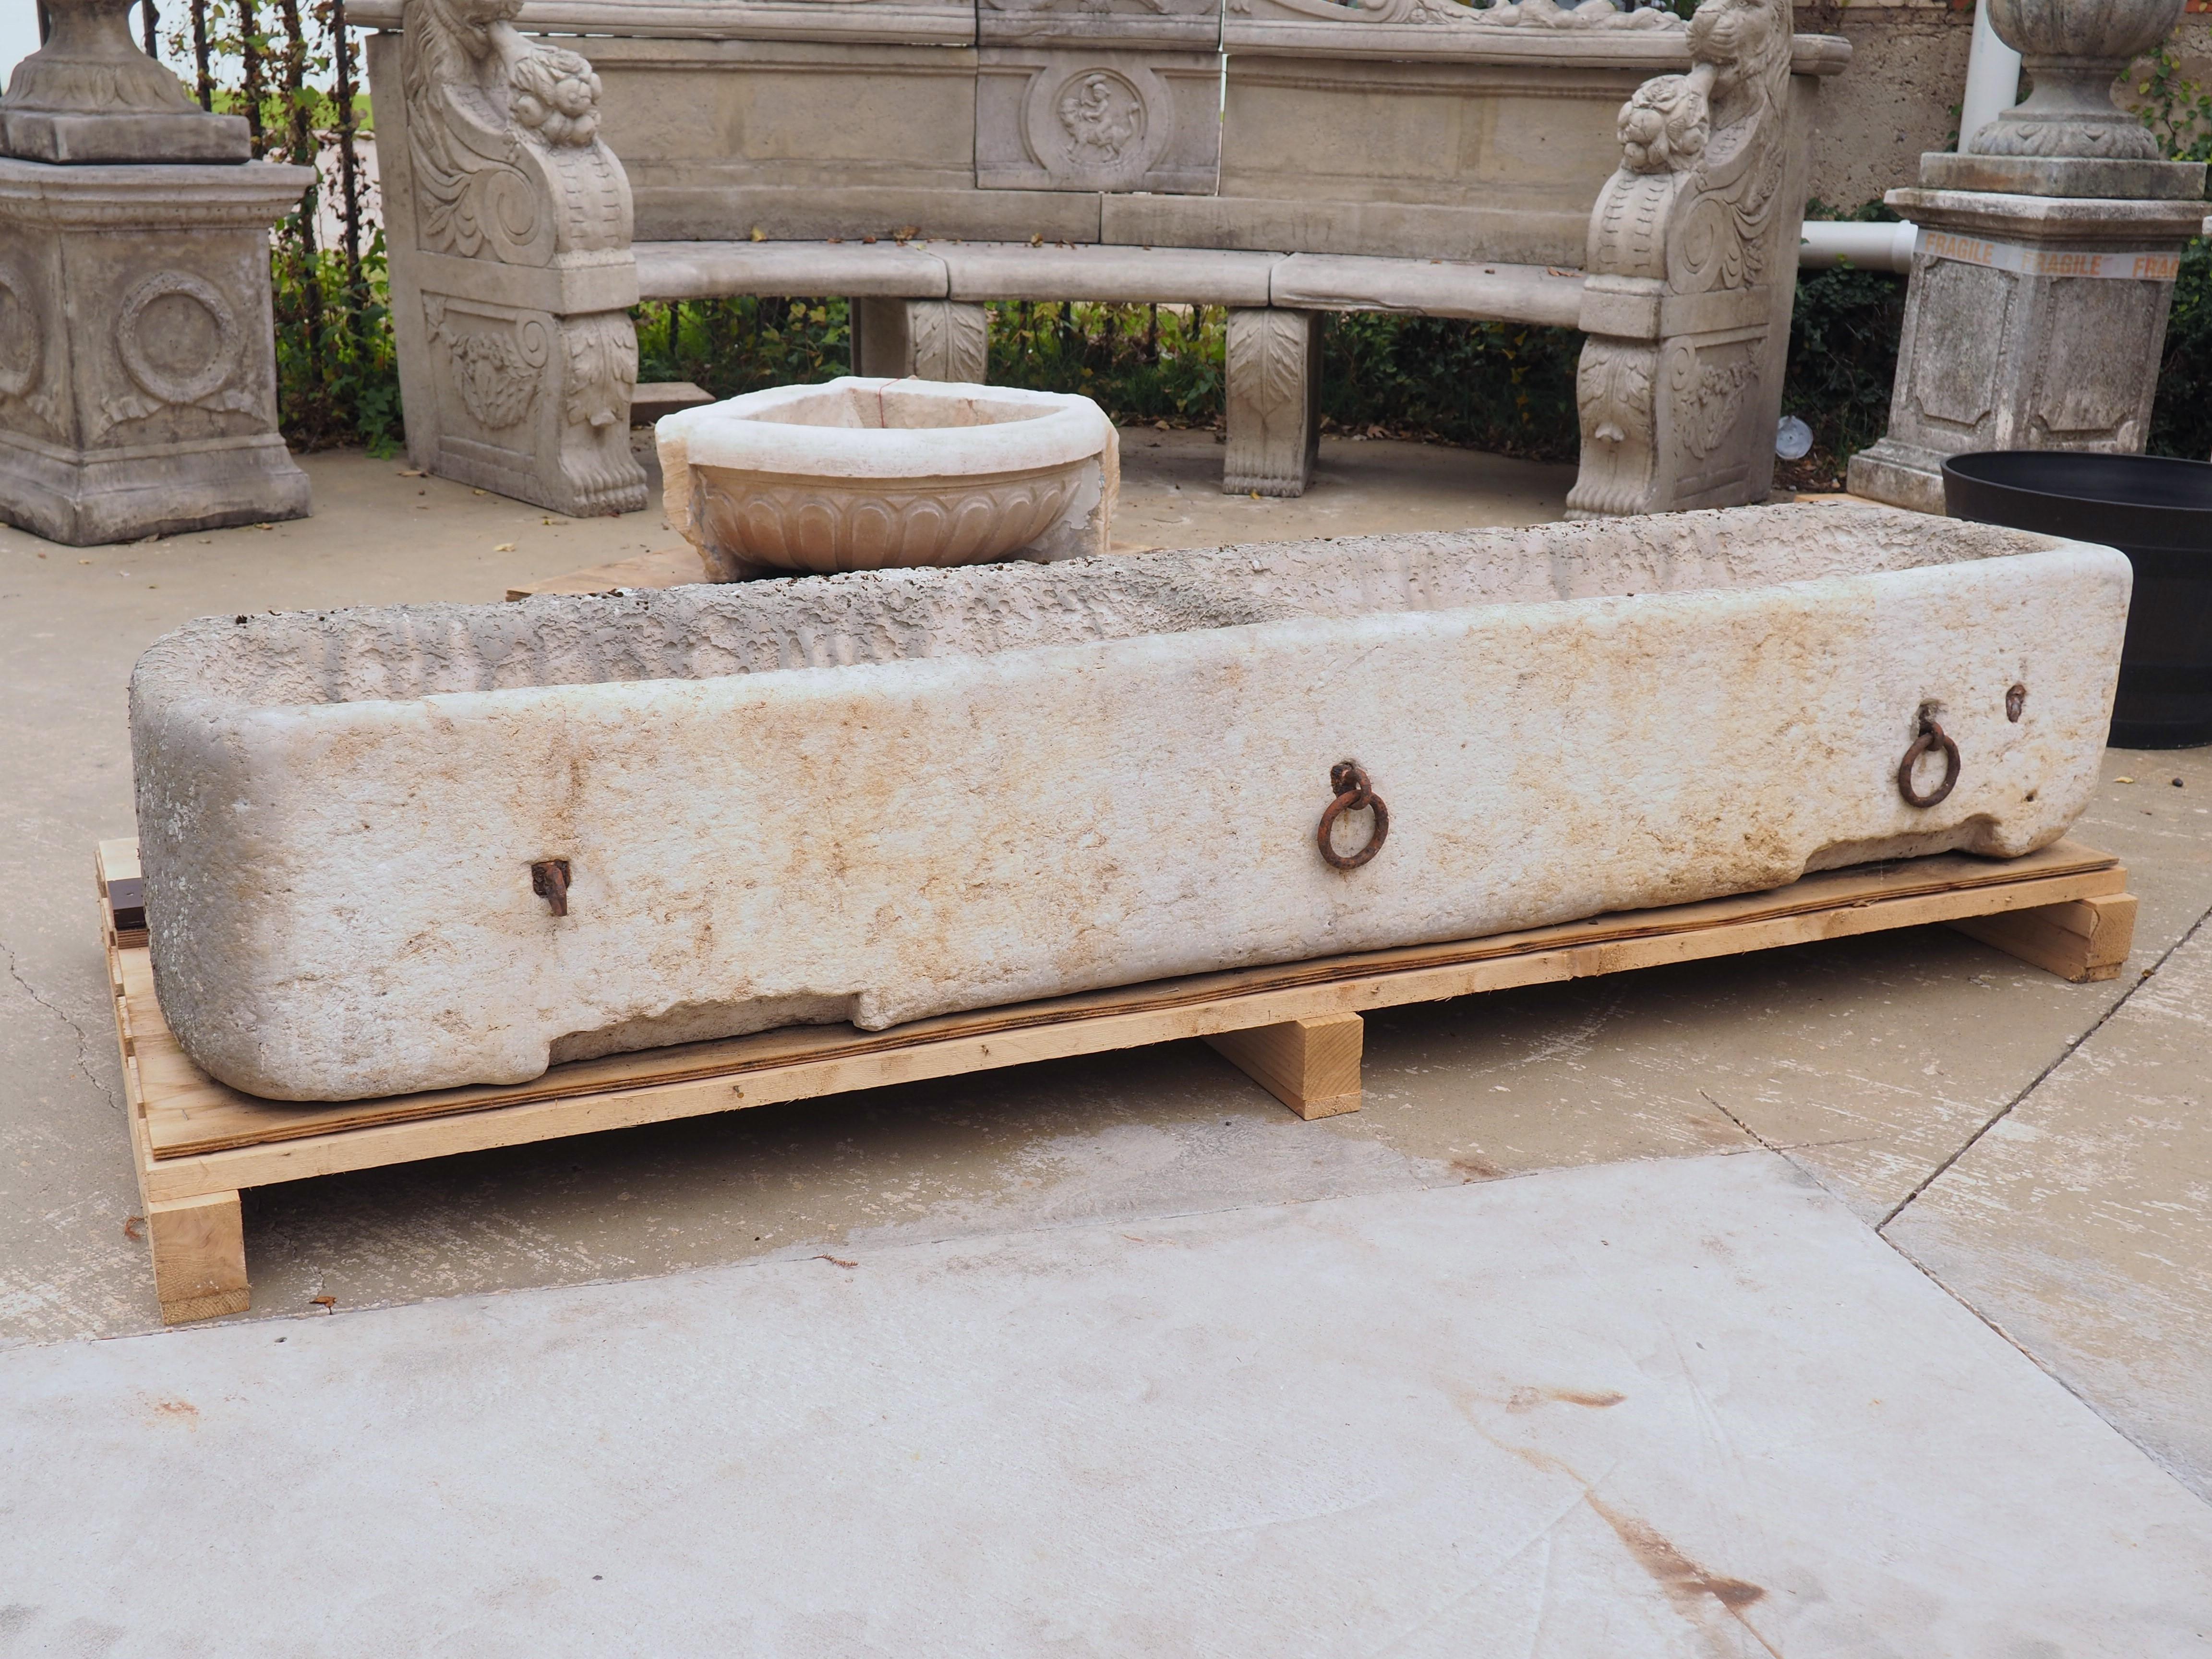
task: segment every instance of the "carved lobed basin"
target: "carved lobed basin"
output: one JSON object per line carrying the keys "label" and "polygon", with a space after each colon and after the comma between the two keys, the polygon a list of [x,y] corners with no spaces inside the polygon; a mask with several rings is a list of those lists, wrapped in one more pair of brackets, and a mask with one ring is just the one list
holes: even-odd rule
{"label": "carved lobed basin", "polygon": [[1079,396],[926,380],[844,377],[820,386],[775,388],[665,417],[656,425],[669,520],[699,550],[709,579],[982,563],[1024,552],[1046,559],[1105,551],[1118,485],[1118,439],[1111,422],[1091,400]]}
{"label": "carved lobed basin", "polygon": [[[138,818],[156,985],[167,1020],[194,1060],[227,1084],[261,1096],[327,1100],[536,1076],[550,1061],[814,1021],[878,1028],[931,1014],[1200,971],[1465,937],[1787,884],[1808,869],[1954,849],[2016,856],[2058,837],[2094,787],[2129,604],[2130,566],[2115,550],[1984,525],[1841,505],[1796,507],[794,580],[590,598],[206,619],[165,637],[140,660],[131,691]],[[1388,839],[1364,866],[1344,867],[1379,826],[1331,774],[1356,761],[1388,809]],[[1954,787],[1937,796],[1947,760],[1928,723],[1959,751]]]}

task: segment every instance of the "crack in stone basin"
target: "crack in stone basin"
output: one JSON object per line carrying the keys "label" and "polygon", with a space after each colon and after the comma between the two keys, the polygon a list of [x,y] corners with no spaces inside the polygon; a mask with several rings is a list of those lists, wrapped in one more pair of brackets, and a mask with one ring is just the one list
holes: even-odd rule
{"label": "crack in stone basin", "polygon": [[[1989,526],[1842,506],[1765,509],[710,586],[583,599],[202,620],[156,642],[133,676],[133,744],[156,983],[171,1026],[201,1066],[250,1094],[326,1100],[532,1077],[562,1057],[838,1018],[873,1029],[931,1014],[1196,971],[1455,938],[1784,884],[1811,867],[1950,849],[2016,856],[2062,835],[2094,787],[2128,600],[2127,562],[2112,550]],[[1363,764],[1392,815],[1388,847],[1358,871],[1331,870],[1313,844],[1334,762]],[[1899,798],[1896,770],[1929,708],[1965,756],[1957,788],[1926,810]],[[532,891],[532,863],[569,860],[565,915]],[[2014,683],[2032,688],[2018,722],[2005,708]]]}
{"label": "crack in stone basin", "polygon": [[656,426],[668,518],[699,550],[708,579],[725,581],[763,574],[981,563],[1024,552],[1043,560],[1106,551],[1118,478],[1118,434],[1094,402],[1079,396],[932,381],[843,377],[822,386],[775,388],[666,417]]}

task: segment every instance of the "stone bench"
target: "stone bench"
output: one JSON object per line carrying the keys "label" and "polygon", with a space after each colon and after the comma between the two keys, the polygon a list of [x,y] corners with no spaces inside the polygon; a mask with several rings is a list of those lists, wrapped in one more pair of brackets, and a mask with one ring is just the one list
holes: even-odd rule
{"label": "stone bench", "polygon": [[1328,312],[1377,311],[1580,327],[1582,463],[1570,510],[1606,514],[1756,501],[1769,489],[1816,88],[1849,58],[1844,41],[1793,34],[1784,0],[1707,0],[1698,21],[1528,0],[1475,13],[1446,0],[1108,0],[1104,10],[1027,0],[356,0],[351,15],[382,29],[369,43],[410,456],[428,469],[575,514],[642,506],[645,485],[623,437],[636,359],[629,305],[743,295],[848,297],[857,373],[983,380],[991,301],[1081,301],[1217,304],[1228,309],[1226,489],[1296,495],[1309,482],[1318,437],[1320,324]]}
{"label": "stone bench", "polygon": [[[1325,312],[1374,311],[1576,326],[1581,315],[1583,273],[1540,266],[1348,256],[1095,246],[1038,246],[1005,243],[856,244],[817,242],[661,242],[635,245],[641,296],[656,301],[830,291],[851,299],[855,372],[967,381],[986,380],[988,301],[1173,301],[1229,307],[1227,445],[1224,489],[1294,496],[1308,483],[1319,428],[1312,318]],[[1270,351],[1293,356],[1298,363],[1279,397],[1259,367]]]}

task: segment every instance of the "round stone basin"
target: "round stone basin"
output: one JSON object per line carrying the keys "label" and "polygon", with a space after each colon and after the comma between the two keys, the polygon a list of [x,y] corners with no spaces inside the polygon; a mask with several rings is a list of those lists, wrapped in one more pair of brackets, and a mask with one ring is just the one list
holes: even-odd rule
{"label": "round stone basin", "polygon": [[1098,405],[1081,396],[909,379],[842,378],[817,386],[775,388],[665,417],[656,427],[669,520],[699,550],[710,580],[981,563],[1021,554],[1048,559],[1105,551],[1112,502],[1118,483],[1117,436]]}

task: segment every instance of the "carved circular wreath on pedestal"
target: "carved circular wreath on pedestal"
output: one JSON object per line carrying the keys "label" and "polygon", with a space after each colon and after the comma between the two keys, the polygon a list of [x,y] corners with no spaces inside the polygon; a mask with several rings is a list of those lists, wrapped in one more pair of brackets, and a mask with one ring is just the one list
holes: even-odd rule
{"label": "carved circular wreath on pedestal", "polygon": [[229,381],[237,367],[242,333],[234,312],[220,291],[204,279],[187,272],[170,270],[147,278],[125,300],[116,325],[117,348],[125,370],[146,392],[168,404],[191,405],[210,398]]}
{"label": "carved circular wreath on pedestal", "polygon": [[0,262],[0,396],[21,397],[35,387],[40,377],[43,353],[38,318],[30,299],[26,282],[13,263]]}

